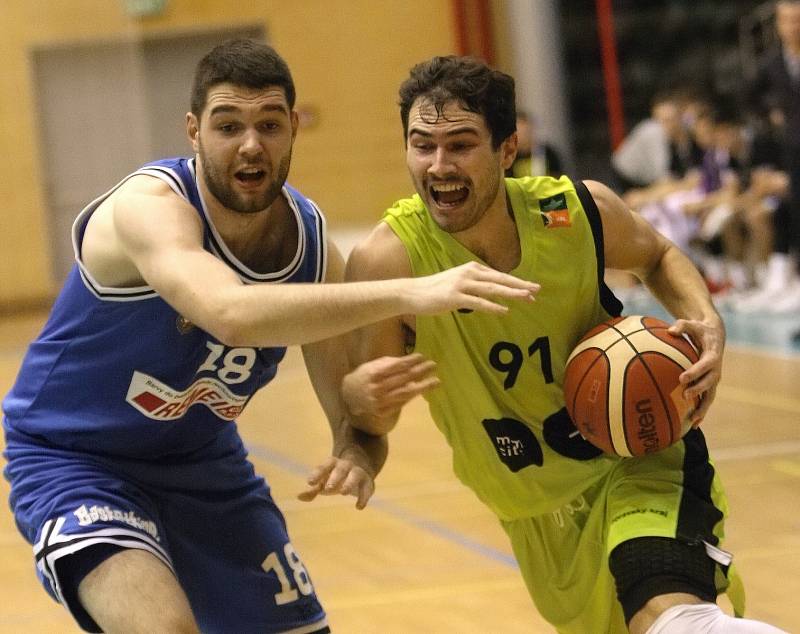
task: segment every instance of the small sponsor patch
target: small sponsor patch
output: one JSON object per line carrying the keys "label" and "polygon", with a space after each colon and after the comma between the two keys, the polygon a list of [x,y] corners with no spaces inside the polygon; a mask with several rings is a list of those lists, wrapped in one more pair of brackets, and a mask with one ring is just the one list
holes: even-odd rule
{"label": "small sponsor patch", "polygon": [[249,397],[235,394],[226,386],[218,380],[206,377],[198,380],[185,390],[178,391],[148,375],[134,371],[128,391],[126,401],[144,415],[154,420],[175,420],[184,416],[188,408],[196,404],[206,406],[221,419],[233,420],[241,413]]}
{"label": "small sponsor patch", "polygon": [[562,193],[539,201],[541,214],[545,227],[549,228],[566,227],[572,226],[565,194]]}

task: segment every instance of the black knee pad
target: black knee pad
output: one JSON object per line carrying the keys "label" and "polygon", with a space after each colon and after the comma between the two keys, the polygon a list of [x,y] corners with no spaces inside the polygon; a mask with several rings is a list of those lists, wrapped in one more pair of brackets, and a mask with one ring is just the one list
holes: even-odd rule
{"label": "black knee pad", "polygon": [[671,538],[653,537],[642,537],[623,542],[613,550],[609,558],[609,568],[616,582],[617,596],[622,606],[626,623],[653,597],[666,593],[681,592],[691,594],[705,601],[715,602],[717,594],[715,583],[716,563],[707,554],[703,543],[692,544]]}

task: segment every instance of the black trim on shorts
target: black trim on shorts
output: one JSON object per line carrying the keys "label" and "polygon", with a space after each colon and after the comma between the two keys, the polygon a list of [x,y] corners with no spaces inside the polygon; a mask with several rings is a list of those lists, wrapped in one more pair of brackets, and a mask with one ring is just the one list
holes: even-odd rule
{"label": "black trim on shorts", "polygon": [[683,469],[684,478],[682,495],[679,508],[676,535],[692,545],[704,541],[716,546],[720,539],[714,534],[713,529],[723,517],[723,513],[715,506],[710,494],[715,471],[710,461],[708,450],[704,436],[700,429],[692,429],[683,438],[685,449]]}
{"label": "black trim on shorts", "polygon": [[605,269],[604,246],[602,223],[599,210],[594,199],[583,181],[575,183],[575,190],[584,210],[593,235],[597,265],[599,296],[600,303],[609,315],[613,317],[620,316],[624,308],[622,302],[617,298],[606,284],[604,279]]}

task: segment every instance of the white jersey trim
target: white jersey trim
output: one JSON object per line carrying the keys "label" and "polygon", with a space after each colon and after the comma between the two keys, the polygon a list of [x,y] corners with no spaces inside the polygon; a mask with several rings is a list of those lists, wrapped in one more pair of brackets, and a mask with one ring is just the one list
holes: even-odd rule
{"label": "white jersey trim", "polygon": [[[146,533],[118,528],[109,528],[96,531],[67,534],[60,534],[61,529],[66,521],[63,516],[55,520],[47,520],[43,526],[40,539],[33,547],[34,554],[37,559],[37,567],[48,582],[61,603],[73,611],[65,599],[55,565],[59,559],[91,546],[104,543],[117,545],[126,549],[140,549],[151,553],[160,560],[175,574],[171,560],[167,553],[151,538]],[[39,559],[39,553],[46,548],[49,552]],[[65,544],[58,548],[58,543]]]}
{"label": "white jersey trim", "polygon": [[315,201],[307,199],[309,203],[315,212],[316,218],[318,242],[317,259],[317,275],[316,280],[319,284],[325,282],[327,273],[328,259],[328,247],[327,224],[325,216]]}
{"label": "white jersey trim", "polygon": [[[103,301],[126,302],[160,297],[158,292],[148,285],[132,287],[111,287],[100,284],[87,269],[81,257],[81,233],[92,214],[109,196],[131,178],[140,174],[157,178],[168,185],[179,196],[189,203],[189,196],[185,186],[178,173],[170,168],[158,165],[147,165],[128,175],[110,189],[83,208],[72,225],[72,241],[74,256],[84,285],[97,298]],[[296,251],[288,265],[279,271],[262,274],[253,271],[236,258],[224,242],[210,218],[201,189],[196,187],[201,204],[201,212],[211,235],[209,242],[211,251],[235,270],[244,283],[282,282],[294,275],[303,262],[308,241],[302,216],[297,203],[285,186],[282,193],[294,215],[298,230],[298,242]],[[316,282],[323,282],[327,271],[327,232],[325,216],[315,202],[309,201],[316,214],[316,225],[319,244],[316,255]],[[190,159],[186,164],[196,181],[195,159]]]}
{"label": "white jersey trim", "polygon": [[302,264],[307,246],[307,240],[301,213],[296,202],[285,187],[282,188],[282,194],[293,213],[298,231],[298,242],[296,250],[290,262],[282,270],[265,273],[259,273],[249,268],[232,253],[220,235],[209,214],[203,194],[199,186],[197,189],[201,204],[203,215],[212,237],[210,244],[212,250],[218,257],[232,266],[239,272],[245,283],[252,282],[281,282],[290,278]]}
{"label": "white jersey trim", "polygon": [[[168,185],[178,196],[188,201],[188,194],[177,172],[167,167],[154,165],[143,167],[124,178],[109,190],[91,202],[77,216],[72,227],[72,239],[74,255],[83,281],[88,290],[99,299],[106,301],[135,301],[158,297],[158,293],[149,284],[135,287],[110,287],[100,284],[89,272],[82,260],[81,253],[81,231],[94,211],[115,191],[131,178],[140,175],[145,175],[157,178]],[[193,173],[193,161],[189,163]]]}

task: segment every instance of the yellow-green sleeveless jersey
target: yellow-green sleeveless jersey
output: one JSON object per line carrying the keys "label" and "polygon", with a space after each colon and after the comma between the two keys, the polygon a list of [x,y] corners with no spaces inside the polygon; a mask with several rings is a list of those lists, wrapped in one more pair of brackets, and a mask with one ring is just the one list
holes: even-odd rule
{"label": "yellow-green sleeveless jersey", "polygon": [[[552,511],[568,503],[606,474],[619,458],[603,455],[579,435],[566,412],[562,388],[566,360],[581,336],[593,326],[621,312],[621,305],[603,282],[602,226],[596,206],[584,184],[575,185],[567,178],[536,177],[504,180],[521,243],[521,260],[510,274],[542,284],[535,302],[508,302],[509,312],[504,315],[457,311],[439,316],[417,316],[415,350],[436,361],[441,386],[426,395],[434,421],[452,446],[454,473],[503,520],[511,520]],[[406,247],[415,277],[439,272],[479,258],[437,226],[418,195],[398,202],[383,217]]]}

